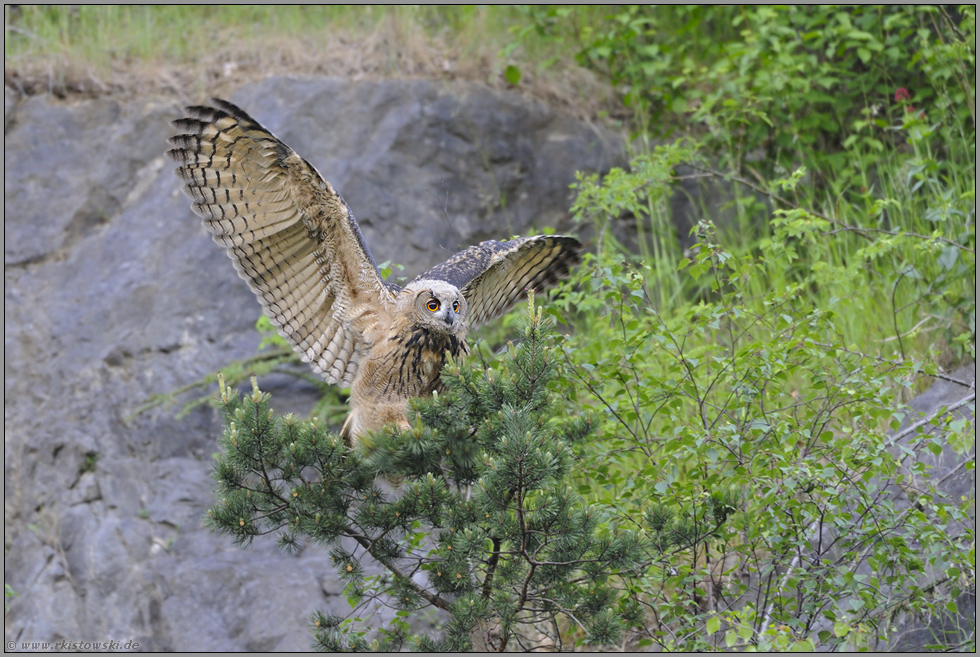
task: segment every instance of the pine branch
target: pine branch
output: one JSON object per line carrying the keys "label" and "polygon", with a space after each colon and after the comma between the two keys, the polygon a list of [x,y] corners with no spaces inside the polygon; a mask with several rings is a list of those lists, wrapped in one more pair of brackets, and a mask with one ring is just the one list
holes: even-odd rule
{"label": "pine branch", "polygon": [[[524,631],[534,623],[552,623],[562,609],[575,613],[574,623],[591,623],[600,609],[621,594],[602,586],[602,603],[580,609],[582,599],[592,599],[595,577],[610,578],[636,568],[642,554],[627,554],[633,547],[599,539],[594,515],[574,510],[586,504],[568,488],[571,454],[565,440],[580,440],[592,425],[559,414],[551,387],[562,361],[554,359],[545,318],[530,304],[524,342],[509,347],[497,374],[479,374],[450,362],[443,373],[445,392],[413,403],[419,417],[412,429],[381,432],[370,449],[349,452],[337,438],[312,425],[275,417],[253,379],[253,392],[243,399],[220,381],[221,407],[225,420],[224,453],[215,464],[221,500],[212,510],[213,525],[242,543],[263,535],[282,531],[281,544],[293,544],[298,533],[331,545],[343,578],[359,598],[398,594],[399,605],[411,607],[417,602],[448,612],[453,619],[444,646],[467,646],[475,627],[499,627],[500,636],[486,643],[499,650],[537,646],[539,634]],[[317,638],[325,646],[360,648],[368,644],[329,621]],[[381,565],[391,578],[365,584],[359,560],[370,559]],[[389,499],[373,483],[378,474],[398,479],[402,493]],[[382,630],[388,646],[403,646],[406,638],[401,629]],[[541,590],[550,585],[559,606],[538,609]],[[602,637],[615,637],[620,624],[601,621]],[[356,554],[348,554],[337,541],[354,540]],[[429,549],[415,531],[428,533],[436,545]],[[429,570],[429,582],[419,583],[413,577]],[[437,645],[417,637],[418,646]],[[459,605],[469,595],[476,605]],[[568,544],[568,535],[576,536],[577,544]]]}

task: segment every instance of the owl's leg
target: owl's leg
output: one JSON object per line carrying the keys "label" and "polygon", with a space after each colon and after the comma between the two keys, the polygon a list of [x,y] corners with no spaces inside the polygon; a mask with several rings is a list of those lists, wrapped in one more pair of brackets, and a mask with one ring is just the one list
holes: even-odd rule
{"label": "owl's leg", "polygon": [[356,446],[368,432],[379,430],[386,426],[393,426],[403,429],[409,429],[410,425],[406,417],[407,400],[395,400],[397,401],[379,403],[365,408],[355,407],[347,417],[339,433],[349,447]]}
{"label": "owl's leg", "polygon": [[355,413],[351,411],[348,415],[340,431],[340,436],[348,447],[353,447],[356,443],[356,438],[354,432],[354,419]]}
{"label": "owl's leg", "polygon": [[407,419],[406,413],[408,409],[408,399],[401,399],[386,403],[380,404],[374,408],[375,413],[373,418],[374,424],[370,429],[379,429],[386,426],[393,426],[403,430],[411,427]]}

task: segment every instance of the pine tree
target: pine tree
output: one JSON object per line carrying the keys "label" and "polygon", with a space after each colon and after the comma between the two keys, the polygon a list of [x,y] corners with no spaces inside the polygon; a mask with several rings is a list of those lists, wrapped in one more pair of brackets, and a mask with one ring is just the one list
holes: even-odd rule
{"label": "pine tree", "polygon": [[[370,445],[350,451],[339,437],[313,424],[274,414],[253,380],[253,394],[241,397],[222,385],[219,406],[226,422],[221,453],[214,466],[218,501],[209,513],[211,526],[244,546],[260,535],[277,534],[284,549],[296,548],[300,536],[328,546],[352,604],[379,596],[400,610],[399,620],[367,641],[368,631],[348,620],[315,612],[312,617],[316,647],[325,650],[519,650],[568,648],[569,637],[596,645],[616,642],[625,628],[643,623],[640,603],[629,594],[626,578],[644,566],[643,533],[617,527],[605,509],[587,505],[570,484],[575,451],[593,428],[589,416],[569,417],[563,407],[562,358],[549,322],[530,297],[522,342],[509,345],[501,365],[485,370],[449,362],[442,375],[446,392],[412,402],[416,421],[409,430],[391,430],[374,435]],[[404,617],[431,605],[449,614],[442,637],[413,636]],[[384,566],[385,577],[365,576],[365,559]]]}

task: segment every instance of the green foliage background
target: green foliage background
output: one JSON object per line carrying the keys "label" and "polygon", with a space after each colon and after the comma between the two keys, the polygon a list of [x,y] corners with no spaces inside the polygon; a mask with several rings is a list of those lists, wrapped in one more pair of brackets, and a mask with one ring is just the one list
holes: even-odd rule
{"label": "green foliage background", "polygon": [[[652,529],[661,555],[640,586],[651,622],[636,643],[672,649],[856,649],[888,646],[900,613],[942,614],[964,590],[975,590],[975,499],[949,499],[915,453],[941,453],[940,438],[898,431],[906,401],[946,367],[975,358],[975,13],[972,7],[621,7],[601,22],[571,26],[569,8],[531,8],[529,29],[576,45],[579,62],[604,73],[620,90],[639,144],[629,170],[579,179],[575,216],[594,225],[602,246],[557,306],[577,329],[567,349],[576,387],[607,415],[579,489]],[[733,224],[714,227],[708,215],[694,228],[695,247],[682,251],[667,203],[681,167],[733,188]],[[934,419],[959,446],[956,468],[975,469],[974,427],[942,412]],[[616,245],[607,227],[622,216],[635,220],[640,252]],[[926,507],[896,505],[886,484],[924,492]]]}

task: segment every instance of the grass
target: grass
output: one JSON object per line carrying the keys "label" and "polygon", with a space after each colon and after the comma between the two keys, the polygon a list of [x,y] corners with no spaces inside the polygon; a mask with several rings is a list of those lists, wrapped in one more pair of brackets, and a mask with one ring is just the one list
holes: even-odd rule
{"label": "grass", "polygon": [[[801,299],[809,307],[835,310],[842,342],[874,357],[932,362],[947,370],[971,358],[975,300],[975,253],[972,244],[975,165],[960,158],[954,175],[922,182],[907,173],[918,158],[895,151],[882,155],[874,172],[877,188],[864,199],[845,201],[833,194],[800,187],[795,194],[771,192],[787,203],[758,198],[770,188],[736,182],[732,224],[718,229],[715,239],[734,256],[753,256],[759,264],[757,275],[744,281],[740,290],[754,311],[765,315],[768,294],[802,284]],[[581,218],[592,218],[600,235],[610,219],[624,210],[639,218],[636,233],[647,291],[660,314],[666,317],[681,316],[693,301],[713,298],[717,291],[688,277],[683,265],[692,254],[683,252],[675,238],[664,194],[670,191],[665,182],[654,182],[646,195],[624,203],[621,198],[657,178],[643,178],[642,166],[635,159],[632,171],[621,179],[610,175],[599,189],[587,187],[577,203]],[[800,211],[803,218],[782,228],[770,225],[775,210]],[[665,173],[674,167],[669,158],[661,163]],[[939,220],[934,216],[942,210],[949,215]],[[960,156],[969,151],[961,144],[957,149]]]}
{"label": "grass", "polygon": [[477,81],[499,89],[513,87],[503,76],[508,66],[517,66],[522,72],[519,89],[582,116],[593,116],[611,104],[611,88],[575,62],[571,48],[556,41],[524,34],[517,44],[516,31],[522,24],[521,10],[514,7],[480,6],[212,6],[5,6],[5,66],[7,80],[28,92],[87,93],[163,90],[198,96],[271,74],[304,73],[360,79],[407,77]]}

